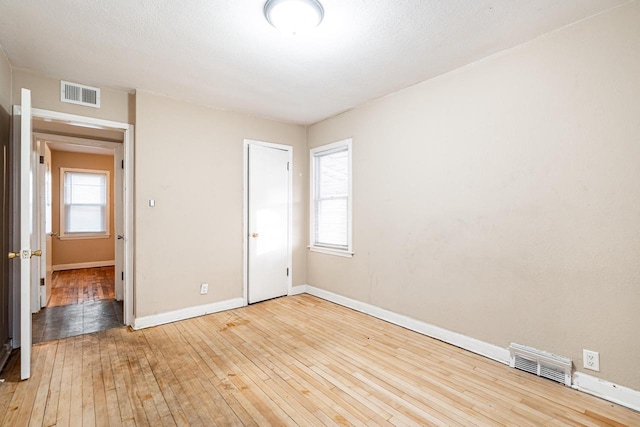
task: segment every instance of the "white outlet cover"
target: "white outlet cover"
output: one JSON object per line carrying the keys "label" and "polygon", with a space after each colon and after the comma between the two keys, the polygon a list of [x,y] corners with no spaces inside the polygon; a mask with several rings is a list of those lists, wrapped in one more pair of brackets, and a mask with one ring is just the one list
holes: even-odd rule
{"label": "white outlet cover", "polygon": [[208,293],[208,284],[206,283],[202,283],[200,289],[200,294],[202,294],[203,295]]}
{"label": "white outlet cover", "polygon": [[599,372],[600,371],[599,364],[599,353],[594,351],[583,349],[583,368]]}

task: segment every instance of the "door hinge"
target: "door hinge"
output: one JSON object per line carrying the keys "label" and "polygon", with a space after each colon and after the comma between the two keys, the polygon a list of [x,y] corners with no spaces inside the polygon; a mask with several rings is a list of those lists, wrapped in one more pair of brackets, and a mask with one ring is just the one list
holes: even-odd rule
{"label": "door hinge", "polygon": [[121,163],[121,168],[124,169],[124,160],[122,160]]}
{"label": "door hinge", "polygon": [[287,278],[289,275],[289,267],[288,269],[287,267],[286,272]]}
{"label": "door hinge", "polygon": [[124,272],[121,272],[121,280],[124,280]]}
{"label": "door hinge", "polygon": [[45,162],[45,157],[43,156],[39,156],[39,162],[40,164],[44,164]]}
{"label": "door hinge", "polygon": [[287,162],[287,171],[289,171],[290,166],[290,162]]}
{"label": "door hinge", "polygon": [[45,286],[45,278],[41,278],[40,281],[40,286]]}

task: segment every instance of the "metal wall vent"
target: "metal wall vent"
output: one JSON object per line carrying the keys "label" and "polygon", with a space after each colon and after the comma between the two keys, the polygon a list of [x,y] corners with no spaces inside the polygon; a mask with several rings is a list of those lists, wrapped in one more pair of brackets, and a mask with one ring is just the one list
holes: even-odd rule
{"label": "metal wall vent", "polygon": [[93,87],[65,81],[61,81],[61,101],[63,102],[70,103],[98,108],[100,108],[100,89]]}
{"label": "metal wall vent", "polygon": [[509,348],[511,356],[510,361],[510,366],[517,369],[537,375],[563,384],[567,386],[571,386],[572,361],[570,359],[562,357],[546,352],[514,343],[512,343]]}

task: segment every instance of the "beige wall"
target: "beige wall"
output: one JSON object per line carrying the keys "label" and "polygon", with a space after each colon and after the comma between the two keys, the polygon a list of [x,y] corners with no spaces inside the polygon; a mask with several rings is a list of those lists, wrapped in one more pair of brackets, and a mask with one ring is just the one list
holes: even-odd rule
{"label": "beige wall", "polygon": [[354,257],[349,259],[314,253],[308,253],[308,284],[428,322],[506,348],[512,341],[572,358],[578,370],[582,372],[582,348],[600,352],[601,373],[586,372],[640,391],[638,328],[640,324],[640,109],[640,3],[633,3],[552,33],[521,46],[425,82],[308,128],[308,145],[312,147],[353,136],[354,210]]}
{"label": "beige wall", "polygon": [[75,168],[101,170],[108,170],[110,174],[110,228],[111,238],[66,240],[52,239],[52,262],[53,266],[69,264],[105,261],[113,261],[115,257],[115,247],[114,238],[115,234],[113,202],[114,198],[114,160],[113,156],[57,151],[52,151],[52,231],[60,233],[60,168]]}
{"label": "beige wall", "polygon": [[4,52],[0,46],[0,107],[6,111],[4,112],[11,112],[11,106],[12,70],[9,62]]}
{"label": "beige wall", "polygon": [[[138,317],[236,298],[243,296],[243,219],[243,138],[293,145],[294,154],[293,171],[293,219],[294,233],[293,285],[305,284],[306,161],[305,128],[289,125],[236,113],[212,109],[138,91],[136,99],[136,150],[135,154],[136,212],[136,271],[135,310]],[[209,295],[199,295],[200,283],[209,283]],[[156,207],[148,207],[148,199],[155,199]]]}
{"label": "beige wall", "polygon": [[[126,123],[134,123],[134,95],[126,92],[101,87],[101,108],[96,108],[60,102],[60,79],[47,77],[22,70],[14,69],[13,74],[13,98],[19,101],[21,88],[31,89],[32,106],[36,108],[56,111],[71,114]],[[75,82],[81,84],[84,82]]]}

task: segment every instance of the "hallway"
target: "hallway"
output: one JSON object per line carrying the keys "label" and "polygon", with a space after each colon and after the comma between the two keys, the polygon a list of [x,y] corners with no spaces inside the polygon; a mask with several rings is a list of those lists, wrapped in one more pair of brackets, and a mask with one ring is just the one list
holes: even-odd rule
{"label": "hallway", "polygon": [[109,267],[104,267],[80,269],[57,271],[53,273],[52,282],[52,294],[47,307],[62,306],[100,300],[111,299],[115,299],[114,272],[114,266]]}
{"label": "hallway", "polygon": [[123,325],[123,302],[115,300],[114,285],[114,267],[94,268],[61,271],[53,273],[52,293],[48,306],[32,316],[32,339],[34,344],[94,332],[102,331]]}

